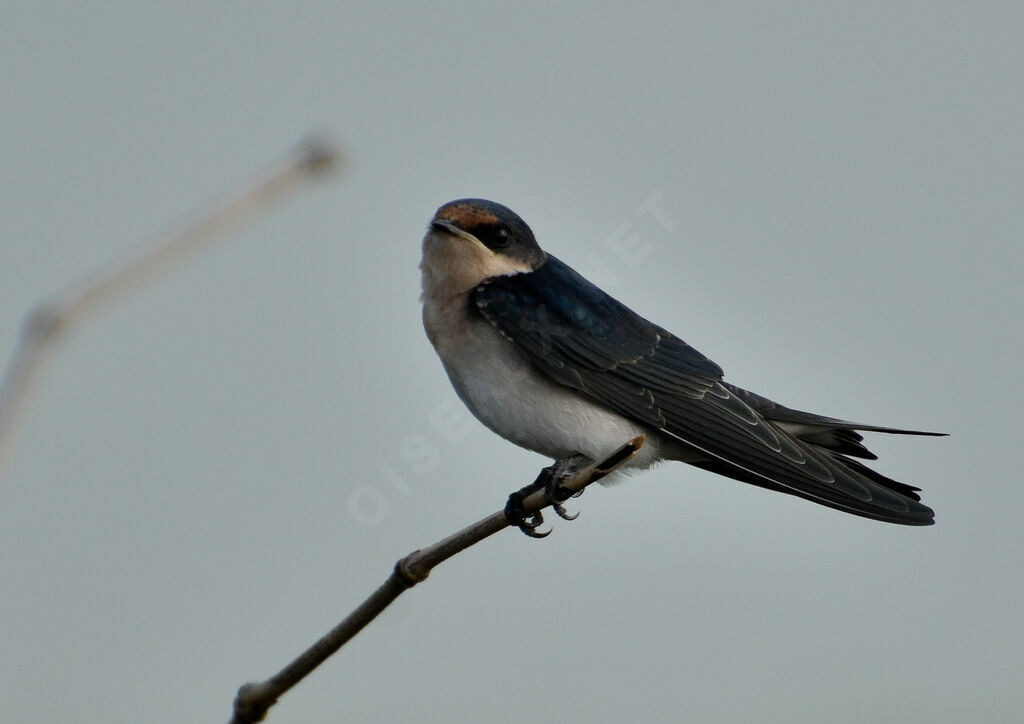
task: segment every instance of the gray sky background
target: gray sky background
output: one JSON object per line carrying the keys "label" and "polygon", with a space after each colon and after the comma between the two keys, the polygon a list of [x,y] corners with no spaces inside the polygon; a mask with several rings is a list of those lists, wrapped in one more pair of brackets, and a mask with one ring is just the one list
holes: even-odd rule
{"label": "gray sky background", "polygon": [[[12,350],[22,315],[39,298],[146,240],[273,159],[310,128],[328,132],[348,150],[347,173],[288,201],[214,249],[92,318],[62,342],[37,386],[0,485],[0,722],[225,721],[238,684],[271,674],[359,603],[401,556],[497,509],[546,462],[467,422],[419,325],[419,239],[438,204],[463,195],[492,197],[521,213],[545,247],[720,363],[730,380],[792,406],[868,422],[949,431],[950,439],[871,438],[883,472],[921,487],[939,522],[931,530],[884,526],[673,464],[572,502],[583,514],[540,543],[508,531],[444,565],[271,711],[269,722],[395,721],[1008,722],[1024,720],[1020,447],[1022,271],[1022,13],[1015,3],[720,4],[567,8],[524,2],[481,11],[471,4],[237,3],[4,3],[0,25],[0,126],[3,130],[0,350]],[[606,241],[626,229],[647,256],[624,261]],[[653,198],[672,226],[636,207]]]}

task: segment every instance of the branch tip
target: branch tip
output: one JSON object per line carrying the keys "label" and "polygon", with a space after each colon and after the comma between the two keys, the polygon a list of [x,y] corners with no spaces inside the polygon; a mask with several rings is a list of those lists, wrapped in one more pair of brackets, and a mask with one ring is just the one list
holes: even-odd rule
{"label": "branch tip", "polygon": [[301,159],[302,167],[309,172],[318,174],[332,171],[340,161],[342,155],[340,149],[325,137],[319,136],[310,136],[300,142],[298,149]]}
{"label": "branch tip", "polygon": [[645,443],[646,438],[645,435],[641,435],[629,441],[604,460],[597,466],[596,471],[604,475],[612,471],[633,457]]}

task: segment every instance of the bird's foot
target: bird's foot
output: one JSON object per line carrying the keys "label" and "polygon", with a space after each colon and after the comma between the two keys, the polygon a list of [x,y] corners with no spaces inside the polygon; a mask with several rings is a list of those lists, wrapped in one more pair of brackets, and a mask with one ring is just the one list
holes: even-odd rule
{"label": "bird's foot", "polygon": [[540,490],[544,491],[546,500],[552,507],[558,516],[565,520],[575,520],[579,514],[569,514],[562,504],[571,497],[577,496],[583,492],[574,493],[560,486],[560,481],[578,468],[578,460],[574,458],[562,459],[542,470],[535,481],[510,495],[505,507],[505,516],[510,525],[517,527],[526,535],[536,538],[543,538],[550,534],[551,530],[540,532],[536,530],[545,522],[540,510],[528,515],[523,508],[523,503],[527,497]]}

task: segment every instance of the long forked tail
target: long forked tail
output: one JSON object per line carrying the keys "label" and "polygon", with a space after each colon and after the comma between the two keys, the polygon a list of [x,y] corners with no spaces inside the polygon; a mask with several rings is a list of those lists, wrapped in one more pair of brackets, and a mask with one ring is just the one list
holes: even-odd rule
{"label": "long forked tail", "polygon": [[861,460],[874,460],[878,457],[864,446],[862,432],[925,436],[947,436],[944,433],[862,424],[788,408],[762,396],[727,383],[722,383],[735,395],[768,421],[828,457],[835,463],[855,475],[866,479],[911,501],[909,515],[888,515],[872,509],[856,509],[808,495],[784,486],[779,486],[737,470],[729,470],[715,462],[700,466],[745,482],[808,498],[818,503],[874,519],[910,525],[931,525],[934,521],[931,509],[920,503],[919,488],[894,480],[866,466]]}

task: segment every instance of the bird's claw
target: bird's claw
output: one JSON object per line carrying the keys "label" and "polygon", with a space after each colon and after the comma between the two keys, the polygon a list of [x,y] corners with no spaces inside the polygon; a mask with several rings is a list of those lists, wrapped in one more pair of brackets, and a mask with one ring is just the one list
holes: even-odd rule
{"label": "bird's claw", "polygon": [[540,511],[527,515],[523,508],[523,503],[528,496],[539,490],[544,490],[546,500],[560,518],[570,521],[576,519],[580,513],[569,514],[562,504],[571,497],[577,497],[582,491],[572,493],[559,485],[560,474],[564,473],[567,467],[573,464],[569,461],[558,461],[554,464],[543,469],[534,482],[509,496],[505,509],[505,517],[509,524],[518,528],[526,535],[536,538],[543,538],[550,534],[551,529],[539,533],[537,529],[545,521]]}
{"label": "bird's claw", "polygon": [[552,507],[558,516],[564,520],[571,521],[577,519],[579,515],[579,511],[573,514],[569,514],[561,503],[553,502]]}
{"label": "bird's claw", "polygon": [[535,538],[543,538],[550,534],[551,530],[540,532],[535,530],[543,524],[544,518],[540,511],[528,515],[523,508],[523,503],[526,497],[533,492],[532,486],[528,486],[512,494],[509,497],[504,510],[506,519],[510,525],[518,527],[527,536]]}

